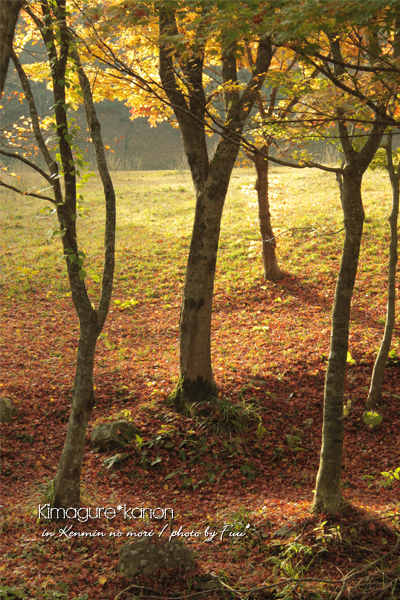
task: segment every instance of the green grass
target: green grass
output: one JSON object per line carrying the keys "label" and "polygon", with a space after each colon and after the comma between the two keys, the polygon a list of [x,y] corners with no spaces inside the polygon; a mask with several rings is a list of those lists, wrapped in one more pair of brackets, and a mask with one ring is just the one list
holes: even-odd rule
{"label": "green grass", "polygon": [[[126,304],[130,301],[150,302],[156,299],[160,309],[176,306],[179,302],[189,249],[195,202],[191,179],[188,171],[144,172],[113,172],[118,208],[116,265],[114,299]],[[278,261],[282,269],[303,284],[327,288],[318,292],[329,297],[338,271],[344,233],[342,213],[336,180],[333,174],[318,171],[272,168],[270,172],[271,211],[273,227],[278,242],[277,251]],[[60,240],[51,236],[51,230],[57,230],[56,216],[40,212],[47,205],[42,201],[2,190],[1,202],[3,291],[10,300],[22,298],[35,288],[56,298],[69,296],[69,287],[61,252]],[[254,171],[245,169],[234,169],[223,217],[215,287],[216,321],[219,311],[235,305],[237,326],[248,318],[238,306],[250,289],[264,295],[271,289],[277,290],[277,302],[295,310],[296,302],[287,285],[287,279],[275,285],[263,282],[256,199],[254,188]],[[390,211],[391,195],[387,173],[376,171],[365,175],[364,196],[366,220],[355,299],[375,291],[369,306],[385,306],[385,287],[373,280],[386,271],[389,230],[387,220]],[[101,183],[98,177],[92,177],[83,193],[90,216],[78,220],[79,245],[86,252],[88,265],[97,273],[102,272],[104,203]],[[19,184],[23,189],[40,190],[41,181],[34,175],[21,173]],[[94,303],[99,299],[99,287],[89,276],[87,280]],[[309,325],[298,318],[298,334],[305,343],[304,330]],[[254,330],[254,338],[268,339],[266,332]],[[125,304],[125,309],[134,315],[135,309]]]}

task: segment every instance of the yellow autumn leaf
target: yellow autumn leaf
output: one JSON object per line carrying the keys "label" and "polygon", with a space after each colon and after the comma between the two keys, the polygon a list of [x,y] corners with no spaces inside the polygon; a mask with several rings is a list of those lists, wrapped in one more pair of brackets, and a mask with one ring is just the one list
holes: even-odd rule
{"label": "yellow autumn leaf", "polygon": [[107,582],[107,578],[104,576],[100,576],[98,582],[102,585],[103,585]]}

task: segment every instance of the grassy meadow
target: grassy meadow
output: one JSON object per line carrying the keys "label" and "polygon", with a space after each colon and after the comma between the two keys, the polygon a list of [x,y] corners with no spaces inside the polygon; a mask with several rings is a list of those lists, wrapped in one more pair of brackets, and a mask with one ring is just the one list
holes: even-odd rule
{"label": "grassy meadow", "polygon": [[[209,523],[218,528],[226,521],[249,527],[245,540],[204,543],[188,540],[197,553],[197,573],[214,573],[229,586],[241,591],[292,577],[335,578],[391,549],[399,529],[399,482],[384,488],[381,473],[399,467],[400,377],[398,365],[385,370],[381,425],[369,431],[362,419],[374,359],[384,332],[391,191],[386,171],[367,172],[362,186],[366,218],[352,311],[345,401],[352,400],[352,410],[346,419],[342,493],[351,506],[342,521],[308,515],[319,461],[324,378],[329,351],[330,315],[344,234],[338,187],[334,174],[319,171],[270,168],[270,197],[273,228],[277,239],[277,261],[287,276],[277,284],[263,280],[254,170],[234,169],[224,211],[216,275],[212,330],[213,367],[219,391],[219,405],[204,421],[177,416],[165,402],[179,374],[178,329],[180,303],[195,206],[193,187],[188,171],[113,172],[117,199],[117,245],[115,283],[111,311],[99,343],[95,370],[96,404],[90,425],[82,475],[83,506],[104,506],[128,501],[130,506],[175,506],[177,525],[202,529]],[[1,572],[0,584],[21,592],[16,598],[112,599],[127,585],[116,569],[120,540],[42,540],[43,523],[37,523],[37,505],[46,501],[66,433],[77,343],[78,325],[69,290],[55,215],[44,212],[45,202],[1,189],[1,322],[2,364],[1,395],[13,399],[19,408],[19,418],[4,426],[3,472],[3,526],[6,569]],[[102,255],[104,204],[100,179],[94,175],[81,191],[84,199],[78,224],[79,243],[87,257],[89,293],[94,304],[98,301]],[[145,448],[130,447],[127,459],[107,469],[102,456],[90,451],[89,436],[94,424],[115,418],[131,418],[142,431]],[[284,598],[332,599],[341,588],[324,582],[279,588]],[[163,596],[191,589],[189,579],[171,579],[148,580],[146,585]],[[36,176],[21,172],[18,186],[37,193],[43,184]],[[288,522],[300,524],[295,538],[274,539],[274,532]],[[392,346],[400,356],[400,333],[397,321]],[[362,523],[371,517],[375,525],[367,530]],[[309,550],[295,552],[294,542]]]}

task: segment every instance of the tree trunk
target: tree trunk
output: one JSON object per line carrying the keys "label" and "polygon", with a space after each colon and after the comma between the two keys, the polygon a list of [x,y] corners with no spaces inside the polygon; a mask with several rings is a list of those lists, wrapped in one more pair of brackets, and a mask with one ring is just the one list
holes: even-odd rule
{"label": "tree trunk", "polygon": [[0,97],[2,95],[6,79],[9,62],[11,56],[15,27],[18,20],[19,12],[25,0],[0,0],[0,57]]}
{"label": "tree trunk", "polygon": [[392,189],[392,210],[389,218],[390,230],[388,289],[387,314],[384,334],[379,352],[375,361],[369,393],[366,403],[366,407],[370,410],[374,409],[381,400],[382,396],[382,384],[385,366],[390,348],[395,323],[396,275],[396,267],[398,258],[397,251],[398,242],[397,237],[397,227],[399,208],[399,193],[400,171],[400,163],[396,172],[393,164],[392,151],[392,135],[388,135],[388,139],[386,147],[387,159],[387,169],[389,173]]}
{"label": "tree trunk", "polygon": [[322,444],[313,508],[317,512],[337,513],[341,509],[342,499],[340,477],[341,473],[344,429],[343,418],[343,392],[347,357],[351,301],[357,270],[363,226],[364,216],[361,194],[362,172],[357,172],[354,168],[346,167],[343,174],[342,199],[345,228],[345,238],[341,263],[336,288],[332,314],[331,345],[325,384]]}
{"label": "tree trunk", "polygon": [[[343,417],[344,385],[348,347],[351,302],[358,264],[364,217],[361,192],[362,177],[375,155],[385,129],[385,108],[381,107],[380,111],[375,116],[373,125],[362,148],[357,152],[354,148],[348,129],[343,108],[337,109],[339,135],[346,165],[342,171],[341,202],[344,216],[345,236],[341,263],[336,286],[332,315],[330,352],[325,380],[322,443],[319,470],[317,475],[315,495],[312,508],[313,512],[328,512],[334,514],[340,511],[343,504],[340,479],[342,463],[344,428]],[[339,39],[332,39],[330,43],[332,54],[337,62],[335,66],[335,76],[339,77],[343,75],[343,68],[340,63],[341,51]]]}
{"label": "tree trunk", "polygon": [[52,503],[53,507],[66,509],[77,505],[80,500],[80,479],[84,450],[86,431],[94,403],[93,374],[95,350],[98,335],[96,325],[89,323],[81,327],[71,411],[64,448],[60,459],[54,484],[54,495]]}
{"label": "tree trunk", "polygon": [[[114,189],[107,165],[100,129],[94,106],[90,83],[81,65],[72,33],[67,25],[65,0],[58,0],[50,8],[47,2],[41,3],[43,21],[27,4],[25,10],[36,25],[48,50],[48,58],[51,69],[57,126],[59,132],[58,147],[63,165],[64,195],[58,175],[58,167],[47,147],[41,129],[34,99],[29,81],[15,52],[11,53],[29,107],[35,139],[48,168],[49,174],[25,158],[15,155],[42,175],[54,190],[54,200],[46,197],[56,205],[60,228],[63,232],[62,240],[73,301],[80,323],[80,333],[70,420],[65,443],[54,483],[53,508],[67,508],[78,505],[80,498],[80,478],[87,427],[94,402],[93,375],[96,342],[107,318],[112,292],[115,257],[116,206]],[[79,154],[74,158],[71,142],[73,135],[68,133],[68,105],[65,97],[67,64],[71,56],[78,71],[79,81],[83,94],[87,123],[95,150],[96,162],[103,185],[106,208],[104,244],[105,248],[101,294],[97,309],[92,305],[85,283],[85,254],[79,250],[76,225],[76,166],[80,164]],[[61,51],[57,52],[56,38]]]}
{"label": "tree trunk", "polygon": [[[259,215],[259,224],[262,241],[262,252],[264,272],[264,279],[272,281],[276,281],[284,278],[284,274],[280,269],[277,263],[276,254],[276,241],[272,229],[269,202],[269,180],[268,173],[269,165],[268,160],[258,154],[252,154],[248,154],[253,161],[256,167],[257,177],[255,188],[257,192]],[[265,144],[262,149],[265,155],[268,153],[268,148]]]}
{"label": "tree trunk", "polygon": [[[195,409],[192,404],[216,394],[216,390],[211,363],[211,322],[213,291],[222,212],[231,174],[238,152],[240,139],[245,123],[263,83],[273,55],[271,40],[267,37],[259,42],[256,62],[249,82],[243,91],[237,87],[236,43],[221,42],[221,74],[224,87],[225,115],[224,125],[221,129],[221,138],[211,162],[209,161],[206,142],[206,113],[207,101],[203,81],[204,57],[208,37],[204,28],[209,20],[210,5],[205,3],[193,42],[183,56],[171,43],[179,34],[174,6],[162,5],[159,10],[160,45],[159,50],[159,71],[162,85],[178,120],[196,194],[196,209],[180,314],[180,376],[177,384],[169,399],[180,413],[191,415]],[[186,87],[185,95],[182,90],[182,82]]]}
{"label": "tree trunk", "polygon": [[189,415],[196,411],[191,405],[216,394],[216,388],[212,371],[210,339],[213,292],[222,213],[231,174],[239,147],[222,139],[211,162],[206,185],[197,195],[195,216],[185,280],[180,318],[180,375],[178,383],[170,397],[178,411]]}
{"label": "tree trunk", "polygon": [[115,259],[116,202],[113,185],[107,165],[100,129],[100,124],[97,118],[89,81],[81,65],[78,52],[71,52],[77,66],[80,85],[83,92],[86,119],[95,151],[96,163],[103,186],[106,208],[105,237],[104,241],[105,249],[101,295],[97,310],[93,309],[85,289],[83,294],[74,292],[74,279],[70,269],[70,277],[74,303],[79,317],[80,325],[80,334],[71,412],[67,433],[54,484],[53,508],[65,508],[78,505],[80,498],[80,479],[87,428],[94,402],[93,375],[96,343],[107,317],[112,293]]}

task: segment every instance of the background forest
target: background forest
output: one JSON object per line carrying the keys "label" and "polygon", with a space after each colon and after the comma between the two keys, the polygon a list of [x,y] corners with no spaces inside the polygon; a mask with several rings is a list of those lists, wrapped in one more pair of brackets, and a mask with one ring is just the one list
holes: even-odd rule
{"label": "background forest", "polygon": [[[88,600],[92,598],[279,598],[284,599],[399,598],[400,360],[396,278],[399,183],[398,115],[400,3],[395,1],[273,1],[176,0],[68,3],[64,0],[2,1],[2,44],[2,106],[1,146],[2,298],[2,519],[4,564],[1,568],[0,598]],[[10,60],[6,82],[3,60],[8,49]]]}

